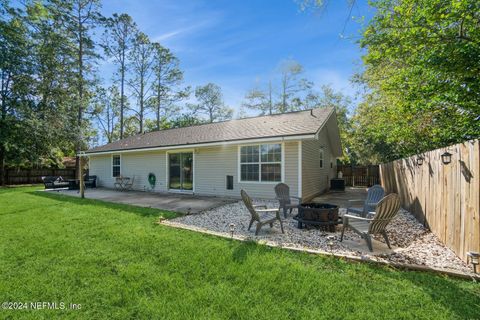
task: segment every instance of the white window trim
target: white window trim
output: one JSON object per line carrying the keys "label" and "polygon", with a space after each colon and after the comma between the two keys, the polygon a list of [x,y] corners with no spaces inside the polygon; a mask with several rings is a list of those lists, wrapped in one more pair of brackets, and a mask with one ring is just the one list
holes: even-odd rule
{"label": "white window trim", "polygon": [[120,166],[119,164],[120,170],[120,175],[118,176],[122,176],[122,165],[123,161],[122,156],[121,154],[113,154],[111,155],[110,166],[110,170],[111,176],[113,179],[118,178],[113,175],[113,166],[114,168],[113,161],[113,157],[115,156],[119,156],[120,160]]}
{"label": "white window trim", "polygon": [[[195,184],[196,178],[195,180],[196,170],[196,154],[195,149],[175,149],[177,150],[172,150],[166,151],[166,185],[166,190],[169,192],[173,193],[194,194],[196,189]],[[193,158],[192,159],[193,163],[192,165],[193,169],[192,182],[192,190],[174,189],[170,189],[169,184],[169,179],[170,171],[169,173],[170,168],[169,163],[169,154],[173,154],[176,153],[192,153]]]}
{"label": "white window trim", "polygon": [[[238,180],[237,178],[238,183],[247,184],[277,184],[281,182],[284,183],[285,171],[285,146],[284,142],[276,142],[272,141],[272,142],[261,143],[257,144],[243,144],[237,146],[237,171]],[[241,148],[248,146],[258,146],[260,151],[261,145],[265,145],[267,144],[281,144],[281,159],[280,163],[281,167],[281,177],[280,181],[261,181],[261,164],[277,164],[280,162],[260,162],[260,158],[259,161],[251,164],[259,164],[259,181],[245,181],[241,180]],[[250,164],[248,163],[242,163],[245,164]]]}

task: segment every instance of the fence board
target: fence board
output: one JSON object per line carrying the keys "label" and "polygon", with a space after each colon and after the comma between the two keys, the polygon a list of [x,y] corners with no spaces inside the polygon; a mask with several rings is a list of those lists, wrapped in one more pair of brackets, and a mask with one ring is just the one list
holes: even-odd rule
{"label": "fence board", "polygon": [[53,169],[49,168],[29,169],[13,169],[11,168],[6,170],[6,184],[9,185],[32,184],[38,183],[42,183],[42,176],[61,176],[65,179],[71,179],[75,178],[75,169]]}
{"label": "fence board", "polygon": [[[480,252],[480,143],[478,139],[424,153],[424,165],[416,165],[418,155],[380,165],[379,171],[381,183],[388,192],[396,192],[399,196],[403,207],[411,212],[415,217],[432,231],[444,244],[450,248],[461,258],[466,261],[468,251]],[[446,151],[452,152],[452,162],[448,164],[442,164],[441,155]]]}
{"label": "fence board", "polygon": [[380,184],[379,169],[378,165],[361,166],[341,165],[337,165],[337,173],[341,171],[343,175],[343,178],[345,181],[346,186],[371,186],[376,184]]}

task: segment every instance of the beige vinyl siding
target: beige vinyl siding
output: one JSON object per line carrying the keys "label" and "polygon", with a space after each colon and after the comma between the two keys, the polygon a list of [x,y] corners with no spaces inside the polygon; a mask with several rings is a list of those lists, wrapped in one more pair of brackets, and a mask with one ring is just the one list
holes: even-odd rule
{"label": "beige vinyl siding", "polygon": [[[239,182],[238,175],[238,145],[231,145],[227,146],[210,148],[198,148],[195,154],[195,193],[199,194],[238,197],[242,188],[253,197],[262,198],[275,198],[274,187],[278,182],[269,183],[253,182]],[[284,161],[284,182],[290,186],[292,195],[298,195],[298,142],[294,141],[283,143]],[[226,175],[233,175],[233,190],[226,190]]]}
{"label": "beige vinyl siding", "polygon": [[[134,182],[133,189],[140,190],[149,189],[148,174],[151,172],[156,175],[156,185],[154,191],[161,192],[167,191],[166,186],[166,153],[162,151],[153,151],[149,152],[134,152],[126,154],[121,154],[121,176],[135,177]],[[97,175],[99,186],[113,189],[115,180],[112,176],[112,155],[99,156],[90,156],[90,167],[89,171],[91,175]]]}
{"label": "beige vinyl siding", "polygon": [[155,174],[156,178],[156,183],[154,191],[161,192],[167,191],[166,184],[166,153],[162,151],[156,151],[152,152],[146,152],[126,154],[122,154],[122,176],[135,177],[134,184],[132,188],[136,190],[149,190],[150,186],[148,182],[148,175],[150,172]]}
{"label": "beige vinyl siding", "polygon": [[[268,183],[249,183],[239,182],[238,175],[238,145],[230,145],[226,146],[194,148],[194,194],[235,197],[240,197],[240,189],[245,189],[252,197],[261,198],[275,198],[274,189],[276,182]],[[148,175],[151,171],[156,175],[157,181],[155,191],[160,192],[167,192],[167,152],[161,151],[149,151],[145,152],[131,152],[121,154],[121,175],[130,177],[135,176],[134,190],[144,190],[144,186],[148,189]],[[298,141],[288,141],[283,144],[283,164],[284,182],[290,186],[292,195],[298,195]],[[112,176],[112,155],[90,156],[90,174],[98,176],[99,186],[113,188],[115,180]],[[234,183],[233,190],[226,190],[226,175],[232,175]]]}
{"label": "beige vinyl siding", "polygon": [[97,185],[103,187],[109,187],[113,186],[112,169],[112,157],[110,154],[108,155],[89,156],[89,175],[97,175]]}
{"label": "beige vinyl siding", "polygon": [[[325,127],[319,132],[318,139],[304,140],[302,144],[302,196],[304,199],[308,199],[320,193],[326,192],[329,187],[329,180],[334,177],[336,168],[336,159],[332,156],[331,147],[328,138],[327,128]],[[323,168],[320,168],[320,149],[323,145],[324,153],[324,164]]]}

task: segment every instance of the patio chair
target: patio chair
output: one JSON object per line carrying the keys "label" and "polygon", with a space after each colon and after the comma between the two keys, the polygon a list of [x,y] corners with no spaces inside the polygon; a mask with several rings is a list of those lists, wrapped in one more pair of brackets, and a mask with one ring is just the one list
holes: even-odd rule
{"label": "patio chair", "polygon": [[385,193],[383,187],[379,185],[375,185],[368,189],[367,197],[366,200],[357,199],[353,200],[347,200],[352,204],[356,202],[363,202],[363,207],[359,208],[355,207],[347,207],[347,214],[352,213],[358,215],[362,217],[366,217],[369,212],[373,212],[378,202],[383,198]]}
{"label": "patio chair", "polygon": [[[279,213],[279,209],[275,208],[269,209],[264,205],[253,205],[252,200],[244,190],[241,190],[241,196],[244,203],[251,215],[251,219],[248,228],[249,231],[255,221],[257,222],[255,234],[257,236],[260,230],[263,225],[269,224],[272,229],[273,223],[278,220],[279,221],[282,233],[284,233],[283,224]],[[265,209],[258,209],[263,208]]]}
{"label": "patio chair", "polygon": [[[284,183],[280,183],[275,186],[276,199],[280,202],[280,207],[283,211],[284,217],[287,218],[287,210],[288,212],[288,209],[291,215],[293,209],[298,207],[301,203],[302,202],[302,198],[300,197],[290,196],[289,186]],[[294,199],[293,203],[292,199]]]}
{"label": "patio chair", "polygon": [[117,190],[121,191],[123,190],[123,186],[122,177],[116,177],[115,179],[114,188]]}
{"label": "patio chair", "polygon": [[386,196],[376,205],[374,218],[367,218],[345,214],[343,217],[343,226],[340,241],[343,241],[344,232],[347,227],[351,229],[365,239],[368,247],[371,252],[373,251],[371,238],[371,234],[381,234],[384,238],[389,249],[391,249],[390,243],[386,231],[386,227],[388,224],[395,216],[398,212],[400,207],[400,201],[397,194],[392,193]]}
{"label": "patio chair", "polygon": [[131,177],[133,178],[127,180],[124,184],[124,190],[127,191],[131,190],[134,184],[135,178],[135,176]]}
{"label": "patio chair", "polygon": [[84,178],[84,183],[85,187],[92,188],[96,188],[97,175],[85,175]]}

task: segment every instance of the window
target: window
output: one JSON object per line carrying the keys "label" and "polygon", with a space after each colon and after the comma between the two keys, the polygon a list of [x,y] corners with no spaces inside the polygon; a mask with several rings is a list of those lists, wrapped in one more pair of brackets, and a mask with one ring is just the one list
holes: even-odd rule
{"label": "window", "polygon": [[112,176],[115,177],[119,177],[121,174],[121,169],[120,171],[121,165],[120,155],[113,155],[112,158]]}
{"label": "window", "polygon": [[240,149],[240,181],[247,182],[245,181],[260,182],[279,182],[282,178],[281,174],[282,158],[282,148],[281,144],[264,144],[262,145],[242,146]]}
{"label": "window", "polygon": [[320,148],[319,155],[319,160],[320,168],[324,168],[324,152],[323,147],[321,150]]}

